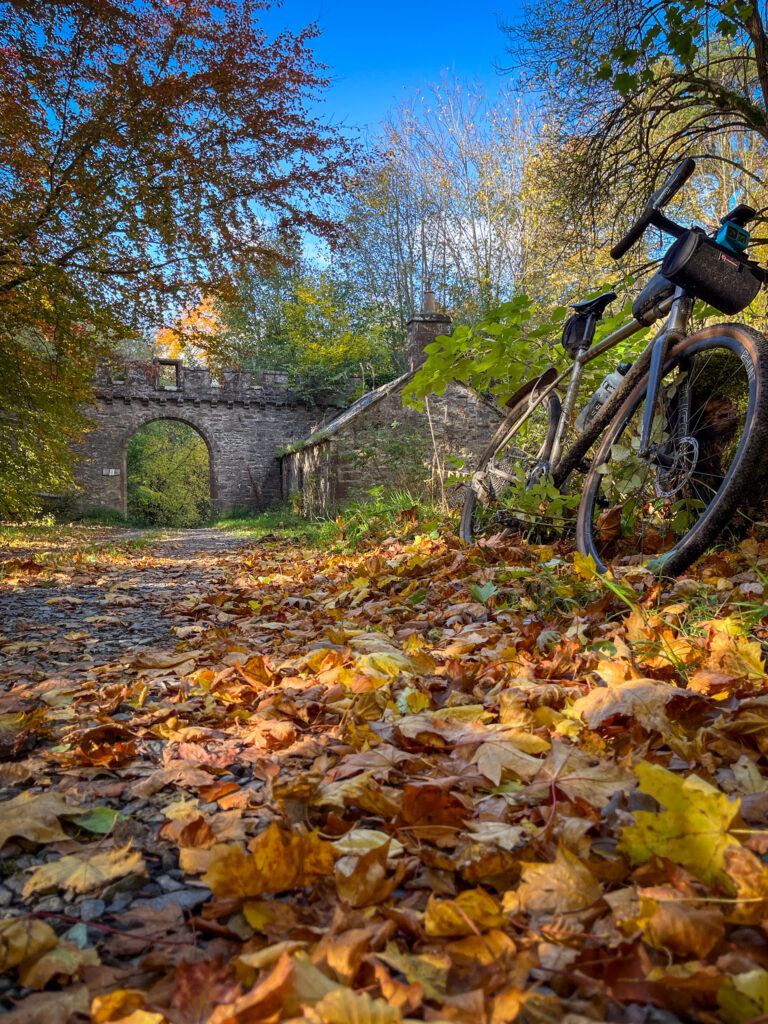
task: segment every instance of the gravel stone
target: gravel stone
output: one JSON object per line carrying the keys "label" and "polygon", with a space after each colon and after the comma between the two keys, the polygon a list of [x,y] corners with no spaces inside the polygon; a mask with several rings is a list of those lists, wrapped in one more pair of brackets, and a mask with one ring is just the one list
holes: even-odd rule
{"label": "gravel stone", "polygon": [[161,911],[172,905],[178,906],[183,910],[193,910],[207,901],[212,895],[210,888],[186,888],[144,900],[136,900],[132,905],[137,908],[146,907]]}
{"label": "gravel stone", "polygon": [[184,888],[184,885],[179,881],[167,875],[161,875],[156,880],[162,891],[168,893],[180,890]]}
{"label": "gravel stone", "polygon": [[106,909],[106,904],[104,900],[97,898],[84,899],[79,907],[81,919],[84,922],[95,921],[100,919],[105,915]]}
{"label": "gravel stone", "polygon": [[4,908],[9,906],[13,898],[13,893],[3,885],[0,885],[0,907]]}
{"label": "gravel stone", "polygon": [[61,913],[64,909],[64,900],[59,896],[54,894],[37,901],[34,908],[36,912]]}

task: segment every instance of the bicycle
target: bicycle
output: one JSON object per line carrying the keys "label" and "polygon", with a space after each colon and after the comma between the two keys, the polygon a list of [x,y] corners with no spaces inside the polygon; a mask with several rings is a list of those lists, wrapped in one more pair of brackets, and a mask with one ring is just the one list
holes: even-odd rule
{"label": "bicycle", "polygon": [[[506,405],[510,409],[481,457],[467,489],[459,533],[466,543],[511,528],[526,528],[543,519],[561,527],[567,518],[559,512],[548,520],[546,510],[563,502],[577,502],[576,541],[579,551],[594,558],[597,571],[604,572],[608,565],[644,564],[653,572],[678,575],[715,540],[741,503],[744,490],[758,476],[768,441],[768,343],[763,335],[742,324],[721,324],[688,334],[695,299],[702,299],[728,316],[747,308],[768,278],[768,274],[745,254],[755,210],[741,203],[725,216],[714,238],[699,227],[686,229],[661,212],[694,171],[695,161],[685,159],[650,199],[643,213],[610,252],[618,261],[652,225],[674,238],[658,270],[632,304],[632,320],[593,346],[596,326],[615,297],[613,291],[571,306],[576,312],[566,321],[561,340],[574,365],[559,373],[554,366],[519,388]],[[616,367],[575,417],[585,366],[662,317],[665,322],[635,360]],[[569,431],[577,435],[566,445]]]}

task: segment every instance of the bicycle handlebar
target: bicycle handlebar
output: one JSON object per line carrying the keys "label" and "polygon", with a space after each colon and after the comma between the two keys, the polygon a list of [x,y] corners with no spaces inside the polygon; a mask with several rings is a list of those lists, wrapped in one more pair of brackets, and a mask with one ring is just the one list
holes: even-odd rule
{"label": "bicycle handlebar", "polygon": [[611,257],[618,260],[638,241],[649,225],[653,224],[678,238],[684,229],[660,213],[661,209],[666,205],[693,173],[696,165],[692,158],[685,158],[676,168],[660,188],[653,193],[644,211],[623,237],[610,251]]}
{"label": "bicycle handlebar", "polygon": [[610,253],[611,257],[615,260],[619,260],[640,238],[650,224],[654,214],[656,211],[651,207],[646,207],[640,217],[630,228],[623,238],[611,248]]}

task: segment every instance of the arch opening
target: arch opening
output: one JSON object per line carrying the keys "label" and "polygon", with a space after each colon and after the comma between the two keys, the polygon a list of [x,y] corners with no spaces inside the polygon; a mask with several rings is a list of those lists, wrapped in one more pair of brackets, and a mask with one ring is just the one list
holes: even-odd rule
{"label": "arch opening", "polygon": [[180,527],[199,527],[210,519],[212,507],[212,484],[213,474],[212,455],[206,439],[194,426],[182,420],[164,418],[150,421],[137,430],[129,440],[126,453],[127,512],[129,519],[138,525]]}

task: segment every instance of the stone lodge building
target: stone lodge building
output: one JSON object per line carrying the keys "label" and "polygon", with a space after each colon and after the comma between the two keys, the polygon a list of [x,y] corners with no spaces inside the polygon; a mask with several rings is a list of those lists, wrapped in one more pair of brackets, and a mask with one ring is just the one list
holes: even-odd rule
{"label": "stone lodge building", "polygon": [[455,380],[441,396],[427,396],[424,411],[403,405],[403,390],[426,359],[424,348],[442,334],[450,333],[451,318],[434,310],[434,293],[426,292],[423,312],[414,315],[408,323],[408,347],[409,369],[404,375],[362,396],[340,415],[300,442],[289,445],[282,456],[282,495],[293,499],[306,514],[328,513],[348,500],[362,496],[376,486],[387,484],[431,491],[433,497],[450,501],[460,500],[460,488],[450,485],[450,477],[463,464],[468,468],[487,445],[502,416],[498,406],[467,385]]}
{"label": "stone lodge building", "polygon": [[109,508],[127,512],[126,452],[131,439],[140,428],[153,421],[172,419],[189,424],[203,437],[209,451],[212,511],[217,515],[239,508],[256,511],[279,499],[291,499],[307,514],[325,513],[383,483],[431,491],[435,497],[451,498],[450,473],[463,459],[469,464],[483,450],[500,418],[499,407],[467,386],[454,381],[441,396],[429,396],[423,411],[403,406],[402,391],[425,359],[424,347],[450,330],[450,317],[434,311],[434,296],[427,292],[424,311],[413,316],[408,324],[409,372],[364,395],[344,410],[342,399],[329,395],[323,404],[310,404],[289,388],[287,373],[265,372],[254,382],[246,371],[225,371],[222,383],[212,383],[208,369],[186,367],[178,360],[158,360],[151,364],[128,366],[123,378],[114,378],[104,369],[97,374],[93,406],[86,411],[93,425],[79,448],[77,473],[82,489],[76,500],[80,508]]}

